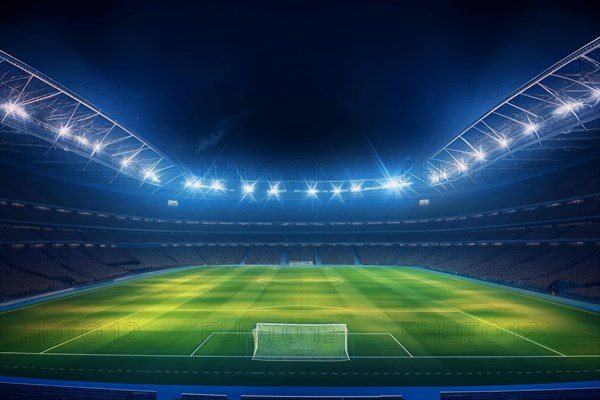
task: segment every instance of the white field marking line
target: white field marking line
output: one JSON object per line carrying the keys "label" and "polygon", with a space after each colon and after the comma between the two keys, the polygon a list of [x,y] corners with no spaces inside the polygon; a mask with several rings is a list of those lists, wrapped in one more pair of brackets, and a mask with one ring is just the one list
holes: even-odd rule
{"label": "white field marking line", "polygon": [[463,311],[461,311],[461,313],[467,316],[485,323],[493,325],[502,330],[509,333],[528,341],[541,347],[551,351],[563,357],[566,357],[566,355],[553,349],[549,347],[532,340],[516,333],[501,327],[498,325],[485,320],[470,314]]}
{"label": "white field marking line", "polygon": [[[251,308],[244,311],[254,311],[273,310],[282,312],[297,311],[306,311],[302,309],[298,309],[298,307],[302,307],[329,311],[333,310],[334,311],[344,311],[351,312],[353,311],[345,308],[329,306],[317,305],[280,305],[276,306],[271,306],[259,307]],[[293,309],[285,309],[288,307]]]}
{"label": "white field marking line", "polygon": [[195,350],[190,354],[190,357],[194,356],[194,355],[204,344],[208,342],[208,340],[216,333],[212,332]]}
{"label": "white field marking line", "polygon": [[[309,282],[308,281],[307,285],[320,286],[330,286],[339,285],[344,283],[344,280],[340,278],[333,281],[313,282],[315,283]],[[273,277],[269,282],[265,280],[269,278],[262,278],[257,280],[258,283],[265,285],[273,284],[276,285],[278,284],[283,285],[291,285],[296,283],[294,282],[289,283],[279,281],[272,282]]]}
{"label": "white field marking line", "polygon": [[[190,358],[190,355],[184,354],[130,354],[108,353],[59,353],[55,352],[51,353],[37,353],[15,352],[5,352],[0,354],[15,355],[26,355],[49,356],[71,356],[102,357],[141,357],[164,358]],[[251,358],[251,356],[223,355],[198,355],[193,358]]]}
{"label": "white field marking line", "polygon": [[487,285],[485,283],[481,283],[470,281],[471,280],[462,279],[442,273],[437,273],[434,271],[428,271],[439,276],[444,276],[458,281],[463,282],[469,283],[476,286],[487,288],[498,289],[508,293],[520,295],[520,296],[540,301],[576,310],[598,316],[600,316],[600,313],[590,310],[582,308],[572,306],[558,302],[532,296],[516,291],[511,290],[500,287]]}
{"label": "white field marking line", "polygon": [[70,342],[87,335],[91,333],[113,324],[122,320],[133,316],[145,310],[142,309],[113,321],[109,322],[94,329],[90,331],[88,331],[75,337],[58,344],[47,349],[39,353],[39,354],[43,354],[47,352],[63,345]]}
{"label": "white field marking line", "polygon": [[[212,332],[217,334],[238,335],[252,335],[252,332],[248,331],[244,332],[245,331],[226,331],[222,332]],[[348,332],[348,335],[390,335],[390,333],[386,332],[380,332],[382,333],[377,332],[373,333],[374,332]],[[289,324],[290,326],[297,325],[299,324]],[[1,355],[3,353],[1,352],[0,352]]]}
{"label": "white field marking line", "polygon": [[[447,310],[412,310],[390,309],[358,309],[332,308],[334,307],[327,308],[323,308],[324,306],[297,305],[296,307],[315,308],[319,308],[319,312],[337,312],[341,311],[365,313],[375,312],[400,313],[435,313],[439,314],[446,313],[460,313],[459,311]],[[180,312],[196,313],[201,312],[238,312],[236,313],[245,312],[260,312],[266,310],[274,312],[296,312],[305,311],[307,310],[295,309],[277,309],[273,307],[282,308],[279,306],[270,306],[266,307],[262,307],[249,309],[188,309],[176,310]]]}
{"label": "white field marking line", "polygon": [[388,333],[397,344],[412,358],[414,358],[414,357],[396,338],[390,333]]}
{"label": "white field marking line", "polygon": [[[567,355],[563,356],[555,355],[477,355],[463,356],[459,355],[437,356],[353,356],[349,358],[382,359],[406,359],[410,358],[419,359],[450,359],[454,358],[461,359],[483,359],[488,358],[492,359],[499,358],[514,359],[523,358],[600,358],[600,354],[594,355]],[[14,352],[0,352],[0,354],[9,355],[46,356],[70,356],[107,357],[135,357],[180,358],[188,358],[191,356],[180,354],[175,355],[165,354],[127,354],[105,353],[56,353]],[[197,355],[193,358],[252,358],[252,356],[232,355]]]}

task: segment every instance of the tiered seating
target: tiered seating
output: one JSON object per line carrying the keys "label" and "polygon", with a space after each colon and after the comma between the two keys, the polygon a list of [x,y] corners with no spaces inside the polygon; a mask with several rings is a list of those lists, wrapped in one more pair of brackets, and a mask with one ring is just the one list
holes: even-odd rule
{"label": "tiered seating", "polygon": [[275,246],[260,245],[258,246],[251,246],[246,248],[246,255],[245,264],[250,265],[276,265],[280,263],[281,259],[281,247]]}
{"label": "tiered seating", "polygon": [[325,264],[340,265],[353,265],[355,262],[353,252],[353,248],[350,246],[345,246],[341,245],[335,246],[329,245],[319,246],[319,248],[321,263]]}
{"label": "tiered seating", "polygon": [[155,400],[157,397],[155,391],[138,390],[129,390],[67,386],[33,384],[13,383],[0,383],[0,392],[3,400],[60,400],[64,399],[75,400]]}
{"label": "tiered seating", "polygon": [[286,247],[287,253],[287,257],[288,261],[308,261],[315,262],[315,248],[312,246],[293,245]]}
{"label": "tiered seating", "polygon": [[56,280],[47,279],[40,276],[31,274],[9,266],[0,260],[0,275],[3,279],[0,279],[0,297],[12,297],[19,296],[47,291],[51,291],[66,288],[67,285]]}
{"label": "tiered seating", "polygon": [[57,262],[68,265],[73,269],[84,275],[88,276],[93,280],[102,280],[125,274],[129,271],[126,269],[101,263],[101,262],[87,255],[87,254],[77,247],[62,247],[53,249],[52,255],[53,253]]}

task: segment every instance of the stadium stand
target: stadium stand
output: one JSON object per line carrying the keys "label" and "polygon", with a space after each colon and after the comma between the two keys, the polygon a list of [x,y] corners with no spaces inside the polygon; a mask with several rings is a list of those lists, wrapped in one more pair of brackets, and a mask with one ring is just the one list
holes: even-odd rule
{"label": "stadium stand", "polygon": [[353,249],[351,246],[337,245],[324,245],[319,248],[320,255],[320,259],[322,264],[334,265],[353,265],[355,261],[353,253]]}
{"label": "stadium stand", "polygon": [[147,271],[194,265],[284,265],[290,262],[312,262],[317,265],[397,265],[422,267],[569,296],[598,299],[600,251],[600,194],[593,193],[471,213],[412,219],[389,219],[368,221],[290,222],[239,222],[165,219],[112,213],[90,209],[70,208],[62,205],[35,203],[6,198],[0,201],[0,267],[5,278],[0,286],[0,299],[9,299],[77,286]]}
{"label": "stadium stand", "polygon": [[370,396],[271,396],[249,395],[242,395],[241,398],[243,400],[402,400],[405,398],[400,395]]}
{"label": "stadium stand", "polygon": [[279,264],[281,259],[282,253],[282,246],[258,245],[247,245],[246,248],[246,253],[245,264],[250,265],[274,265]]}
{"label": "stadium stand", "polygon": [[227,395],[212,394],[200,394],[184,393],[176,400],[225,400],[227,399]]}
{"label": "stadium stand", "polygon": [[0,391],[3,400],[72,400],[155,400],[157,397],[155,391],[111,389],[80,387],[46,385],[13,383],[8,383],[0,382]]}
{"label": "stadium stand", "polygon": [[524,390],[518,391],[514,390],[504,391],[459,392],[440,392],[440,400],[531,400],[554,400],[558,399],[565,400],[583,400],[596,399],[600,398],[600,388],[576,388],[574,389],[558,389],[536,390]]}
{"label": "stadium stand", "polygon": [[314,263],[316,258],[315,255],[315,247],[308,245],[295,245],[286,247],[288,261],[309,261]]}

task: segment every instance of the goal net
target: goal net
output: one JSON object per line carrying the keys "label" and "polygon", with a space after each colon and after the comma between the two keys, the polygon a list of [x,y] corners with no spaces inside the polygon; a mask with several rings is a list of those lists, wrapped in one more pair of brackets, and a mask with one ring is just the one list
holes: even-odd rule
{"label": "goal net", "polygon": [[312,266],[314,265],[313,261],[288,261],[288,265],[291,266]]}
{"label": "goal net", "polygon": [[345,324],[292,324],[270,323],[257,323],[253,330],[254,344],[253,360],[270,361],[348,361],[349,357],[347,349],[348,330]]}

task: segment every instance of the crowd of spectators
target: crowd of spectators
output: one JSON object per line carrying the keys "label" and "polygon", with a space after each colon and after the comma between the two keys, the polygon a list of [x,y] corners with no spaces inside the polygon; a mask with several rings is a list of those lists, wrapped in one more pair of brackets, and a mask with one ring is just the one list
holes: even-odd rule
{"label": "crowd of spectators", "polygon": [[320,256],[320,260],[322,264],[333,265],[351,265],[355,264],[356,260],[354,254],[354,247],[346,245],[324,245],[317,248]]}
{"label": "crowd of spectators", "polygon": [[156,219],[0,199],[0,299],[24,296],[117,278],[140,272],[194,265],[286,265],[297,262],[318,265],[386,265],[415,266],[571,295],[599,298],[600,271],[600,194],[592,194],[478,213],[449,215],[444,217],[373,221],[275,222],[238,222]]}
{"label": "crowd of spectators", "polygon": [[320,265],[383,265],[424,267],[461,275],[554,292],[559,282],[567,284],[563,294],[600,298],[597,291],[600,284],[600,243],[518,243],[502,245],[490,242],[449,245],[445,243],[421,245],[414,244],[294,245],[174,245],[153,247],[85,246],[64,246],[0,248],[0,265],[2,276],[0,283],[0,297],[5,299],[72,287],[124,276],[128,274],[185,266],[202,265],[286,265],[293,262],[304,261]]}

